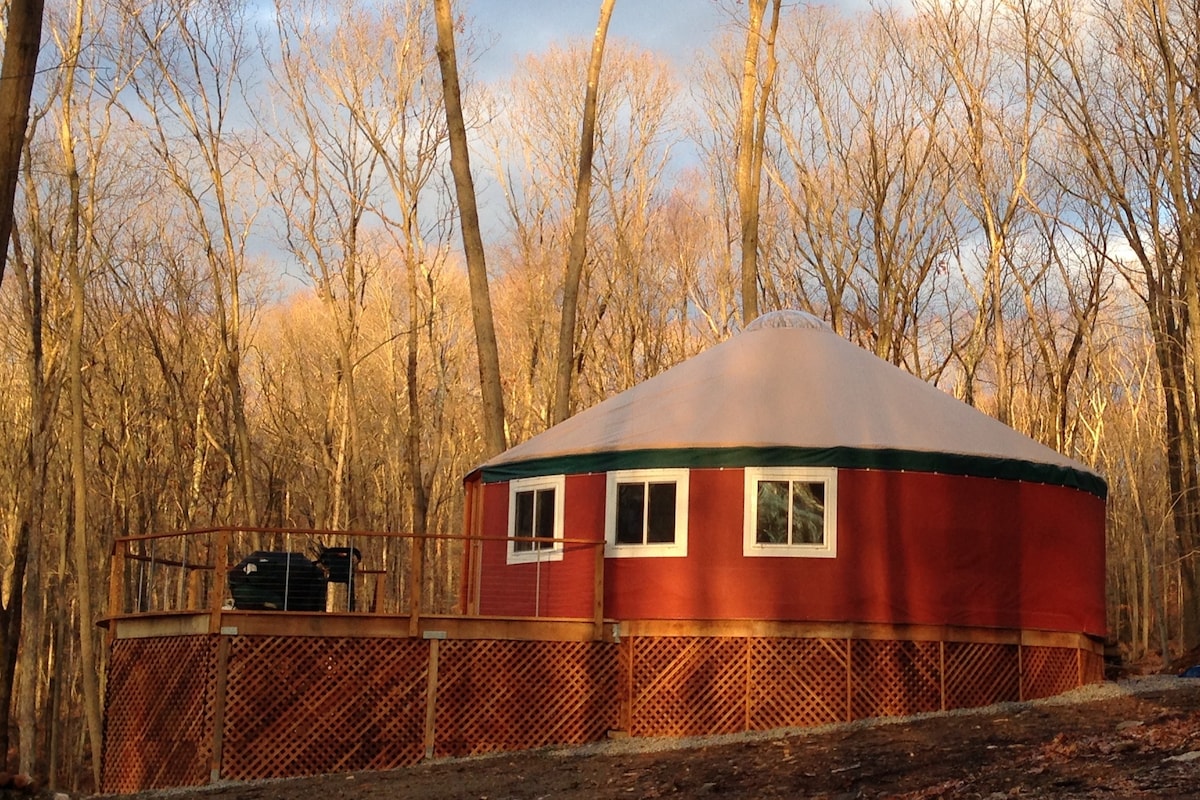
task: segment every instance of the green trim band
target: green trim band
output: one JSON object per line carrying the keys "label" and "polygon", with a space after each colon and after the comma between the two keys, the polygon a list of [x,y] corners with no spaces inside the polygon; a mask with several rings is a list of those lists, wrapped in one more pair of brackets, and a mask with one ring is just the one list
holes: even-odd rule
{"label": "green trim band", "polygon": [[1025,481],[1062,486],[1088,492],[1105,500],[1108,488],[1103,478],[1093,473],[1064,466],[995,457],[889,449],[872,449],[845,447],[808,448],[800,447],[742,447],[726,448],[678,448],[599,452],[530,459],[481,467],[482,481],[488,483],[553,474],[581,474],[630,469],[663,468],[725,468],[787,466],[826,466],[850,469],[871,469],[920,472]]}

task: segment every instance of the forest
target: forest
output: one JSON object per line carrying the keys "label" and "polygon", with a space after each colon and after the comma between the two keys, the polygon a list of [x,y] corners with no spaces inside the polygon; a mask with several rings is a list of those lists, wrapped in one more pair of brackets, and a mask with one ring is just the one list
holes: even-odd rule
{"label": "forest", "polygon": [[[770,0],[718,0],[724,23],[685,66],[598,30],[522,58],[509,75],[491,80],[472,69],[489,36],[457,1],[452,23],[482,236],[474,273],[456,184],[433,1],[47,0],[0,297],[0,708],[0,742],[14,767],[67,787],[90,787],[99,733],[109,558],[115,537],[224,525],[456,534],[463,530],[462,478],[490,455],[724,340],[762,311],[810,310],[844,337],[1099,472],[1108,480],[1108,612],[1110,639],[1127,661],[1165,661],[1200,641],[1200,0],[913,0],[857,10]],[[490,348],[480,346],[480,320],[495,331]]]}

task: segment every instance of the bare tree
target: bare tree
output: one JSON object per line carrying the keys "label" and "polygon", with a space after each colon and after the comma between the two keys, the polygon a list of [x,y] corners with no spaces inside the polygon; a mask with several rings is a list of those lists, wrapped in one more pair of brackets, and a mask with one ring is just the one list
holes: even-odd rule
{"label": "bare tree", "polygon": [[498,454],[506,448],[504,402],[501,386],[499,360],[484,250],[470,165],[466,128],[462,109],[458,67],[454,39],[454,25],[449,0],[435,0],[435,14],[437,30],[437,52],[441,73],[451,153],[451,162],[459,208],[461,229],[471,289],[472,314],[477,344],[484,419],[485,455]]}
{"label": "bare tree", "polygon": [[947,88],[932,78],[928,52],[913,44],[908,22],[887,11],[847,19],[825,9],[812,9],[790,20],[785,71],[771,113],[780,141],[779,153],[767,166],[782,205],[777,224],[785,229],[773,269],[767,272],[778,296],[826,315],[835,331],[857,340],[880,356],[925,377],[939,369],[928,365],[920,333],[933,301],[933,277],[952,251],[958,234],[953,213],[953,172],[944,155],[948,137]]}
{"label": "bare tree", "polygon": [[232,430],[226,459],[234,481],[238,512],[246,524],[255,525],[258,515],[253,476],[253,452],[241,371],[248,321],[243,317],[249,305],[243,295],[247,266],[247,241],[257,208],[239,203],[248,199],[237,192],[249,186],[248,151],[232,129],[243,69],[250,54],[242,6],[208,1],[184,6],[171,3],[125,3],[122,8],[142,49],[131,84],[144,110],[146,131],[164,172],[169,177],[194,236],[202,249],[213,285],[214,319],[221,346],[222,382],[227,398]]}
{"label": "bare tree", "polygon": [[364,527],[366,481],[361,469],[357,363],[361,354],[361,315],[372,260],[361,244],[371,201],[381,182],[380,151],[356,122],[365,93],[381,92],[405,106],[404,100],[377,85],[394,74],[371,55],[385,39],[366,34],[367,27],[392,32],[394,20],[373,20],[366,9],[348,6],[333,26],[315,25],[320,9],[307,3],[276,3],[276,19],[282,53],[274,72],[285,115],[275,137],[278,153],[266,182],[283,215],[285,247],[301,262],[334,324],[337,368],[329,392],[329,413],[320,448],[328,477],[329,499],[316,519],[319,527]]}
{"label": "bare tree", "polygon": [[579,150],[579,162],[576,184],[574,217],[563,287],[562,315],[559,330],[555,378],[555,388],[551,416],[551,424],[565,420],[570,414],[571,378],[573,372],[579,287],[585,259],[592,179],[592,162],[595,142],[596,112],[600,76],[607,31],[615,0],[602,0],[600,17],[594,36],[587,76]]}
{"label": "bare tree", "polygon": [[1163,394],[1167,481],[1170,490],[1174,535],[1184,583],[1182,610],[1185,648],[1200,640],[1200,479],[1200,435],[1197,430],[1200,353],[1196,336],[1200,317],[1200,185],[1195,182],[1191,145],[1200,126],[1200,106],[1179,100],[1194,95],[1200,60],[1195,43],[1200,34],[1195,4],[1184,0],[1157,0],[1148,4],[1105,2],[1081,11],[1066,4],[1056,4],[1036,40],[1036,55],[1051,80],[1046,85],[1046,102],[1068,139],[1081,154],[1087,180],[1081,199],[1105,210],[1133,256],[1123,272],[1131,288],[1141,296],[1149,321]]}
{"label": "bare tree", "polygon": [[[765,144],[766,112],[773,86],[776,68],[775,41],[780,18],[781,0],[772,0],[768,32],[764,38],[762,29],[768,0],[748,0],[749,16],[743,62],[738,123],[737,178],[736,186],[739,200],[743,323],[747,323],[758,316],[758,271],[759,209],[762,163]],[[765,41],[766,73],[760,77],[758,60]]]}
{"label": "bare tree", "polygon": [[[605,80],[597,98],[596,135],[586,261],[583,267],[571,363],[571,405],[594,403],[664,368],[664,338],[656,318],[674,308],[673,301],[686,297],[686,288],[672,283],[673,272],[664,270],[656,234],[670,174],[668,155],[677,134],[678,87],[665,64],[652,54],[616,44],[605,53]],[[576,87],[589,62],[583,42],[524,59],[521,72],[494,90],[503,101],[491,139],[497,177],[510,213],[507,246],[497,251],[502,274],[497,286],[511,294],[497,314],[498,325],[504,332],[504,358],[521,379],[512,381],[510,424],[522,435],[536,433],[552,422],[557,324],[561,316],[554,304],[562,280],[560,268],[573,228],[578,144],[572,132],[581,111]]]}
{"label": "bare tree", "polygon": [[84,333],[86,292],[82,247],[87,212],[82,195],[80,174],[76,157],[77,147],[74,110],[75,85],[84,31],[84,0],[76,0],[69,26],[58,43],[64,59],[63,91],[60,104],[60,143],[69,196],[67,232],[63,257],[70,285],[71,319],[68,349],[72,506],[72,558],[74,566],[79,614],[80,659],[85,668],[81,670],[84,706],[90,745],[94,784],[99,786],[102,757],[101,744],[102,728],[98,677],[90,665],[97,663],[94,641],[94,618],[91,575],[95,548],[89,547],[88,500],[88,456],[85,439],[86,421],[84,405]]}

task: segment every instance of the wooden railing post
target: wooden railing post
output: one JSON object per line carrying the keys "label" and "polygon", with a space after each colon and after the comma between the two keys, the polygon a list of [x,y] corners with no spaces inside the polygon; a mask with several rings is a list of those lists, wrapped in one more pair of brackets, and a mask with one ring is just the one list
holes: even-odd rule
{"label": "wooden railing post", "polygon": [[117,623],[115,617],[124,613],[124,580],[126,569],[126,560],[127,544],[123,541],[114,542],[110,566],[109,605],[108,613],[110,620],[107,631],[107,641],[110,646],[115,638]]}
{"label": "wooden railing post", "polygon": [[424,535],[414,533],[412,537],[412,554],[410,560],[409,591],[410,602],[409,635],[414,637],[419,635],[420,627],[421,600],[422,592],[425,543]]}
{"label": "wooden railing post", "polygon": [[210,618],[209,632],[214,634],[220,631],[226,581],[226,577],[229,567],[229,529],[223,527],[217,531],[217,544],[213,559],[214,567],[213,585],[211,591]]}

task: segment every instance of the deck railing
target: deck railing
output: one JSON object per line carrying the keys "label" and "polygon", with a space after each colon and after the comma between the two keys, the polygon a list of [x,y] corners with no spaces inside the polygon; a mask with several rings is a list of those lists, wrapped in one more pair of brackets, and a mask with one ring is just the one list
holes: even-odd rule
{"label": "deck railing", "polygon": [[[211,632],[220,631],[222,620],[246,611],[297,614],[351,615],[392,619],[408,618],[409,635],[419,635],[425,618],[481,619],[479,610],[497,604],[517,611],[520,619],[548,619],[545,609],[565,606],[546,593],[563,590],[561,584],[543,580],[539,564],[507,581],[487,583],[488,598],[483,597],[483,554],[485,546],[504,547],[506,541],[459,534],[423,534],[227,526],[117,538],[112,549],[109,618],[208,614]],[[603,542],[559,538],[555,543],[563,549],[590,555],[592,587],[573,585],[570,607],[576,614],[555,620],[591,623],[600,639],[603,619]],[[283,566],[281,593],[271,603],[240,604],[231,588],[230,573],[257,570],[252,554],[268,554]],[[301,586],[313,565],[322,571],[320,607],[315,607]],[[336,562],[331,570],[321,553],[331,553]]]}

